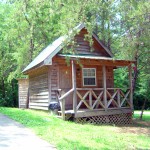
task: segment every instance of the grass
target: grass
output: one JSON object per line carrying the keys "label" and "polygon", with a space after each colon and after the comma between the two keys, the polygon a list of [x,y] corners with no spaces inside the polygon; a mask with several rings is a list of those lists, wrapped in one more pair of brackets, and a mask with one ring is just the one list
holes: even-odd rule
{"label": "grass", "polygon": [[[148,111],[144,111],[144,114],[142,118],[143,121],[149,121],[150,123],[150,110],[146,110]],[[134,111],[134,118],[139,119],[140,117],[141,111]]]}
{"label": "grass", "polygon": [[[128,132],[124,132],[123,127],[109,126],[101,126],[87,125],[89,124],[84,125],[78,124],[71,122],[63,121],[53,116],[50,116],[49,113],[40,111],[28,110],[24,110],[13,108],[8,108],[0,107],[0,112],[21,123],[27,127],[31,129],[38,135],[42,138],[46,140],[50,143],[55,145],[58,149],[63,150],[93,150],[106,149],[104,150],[111,149],[149,149],[150,145],[150,136],[145,134],[137,134]],[[145,119],[150,121],[150,113],[146,119],[144,114]],[[137,117],[137,113],[135,113],[135,117]]]}

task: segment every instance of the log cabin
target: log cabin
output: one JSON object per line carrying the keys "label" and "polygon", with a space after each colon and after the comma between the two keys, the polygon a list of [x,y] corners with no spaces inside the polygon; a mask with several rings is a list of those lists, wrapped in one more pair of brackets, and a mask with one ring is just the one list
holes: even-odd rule
{"label": "log cabin", "polygon": [[[93,32],[92,37],[93,43],[91,47],[89,42],[85,40],[85,36],[88,32],[84,24],[81,24],[75,28],[79,32],[74,36],[74,40],[77,44],[74,49],[75,53],[74,52],[68,53],[64,53],[63,50],[67,36],[63,36],[59,38],[45,48],[23,71],[24,74],[28,75],[27,81],[23,80],[19,80],[19,107],[26,107],[28,100],[28,105],[30,109],[37,109],[48,110],[50,104],[54,102],[60,103],[60,109],[57,114],[64,120],[68,120],[72,118],[77,122],[84,123],[84,122],[100,124],[101,123],[130,124],[132,120],[133,106],[132,76],[132,66],[134,63],[134,61],[128,60],[117,60],[113,58],[113,54],[111,52],[98,38]],[[129,72],[129,87],[125,90],[118,87],[114,87],[114,70],[120,67],[127,67]],[[66,57],[69,58],[66,64]],[[91,48],[95,50],[91,51]]]}

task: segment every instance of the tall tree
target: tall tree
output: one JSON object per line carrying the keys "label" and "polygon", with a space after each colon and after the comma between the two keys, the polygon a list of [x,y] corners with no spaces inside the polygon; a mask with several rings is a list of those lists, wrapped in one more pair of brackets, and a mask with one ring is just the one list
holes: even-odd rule
{"label": "tall tree", "polygon": [[[137,64],[135,69],[134,80],[136,84],[136,96],[138,92],[148,98],[149,92],[148,90],[149,86],[149,62],[150,64],[149,55],[149,22],[150,14],[149,12],[150,8],[148,0],[132,0],[128,1],[124,0],[79,0],[68,0],[64,1],[60,0],[51,1],[47,0],[5,0],[0,2],[0,31],[1,35],[0,44],[0,82],[1,86],[0,93],[1,97],[6,98],[7,93],[7,89],[13,89],[9,84],[8,80],[16,83],[15,78],[23,76],[21,72],[29,62],[31,62],[39,52],[55,39],[62,35],[68,34],[68,32],[80,23],[85,23],[87,27],[89,34],[86,38],[92,43],[91,38],[93,30],[96,32],[104,44],[114,53],[116,58],[137,59]],[[123,84],[127,84],[126,79]],[[123,74],[123,70],[119,71]],[[75,40],[71,43],[74,44]]]}

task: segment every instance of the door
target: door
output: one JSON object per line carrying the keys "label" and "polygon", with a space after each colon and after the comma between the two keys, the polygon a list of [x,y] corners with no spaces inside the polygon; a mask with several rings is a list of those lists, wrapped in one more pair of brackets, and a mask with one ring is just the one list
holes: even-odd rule
{"label": "door", "polygon": [[[62,65],[59,69],[59,88],[63,90],[62,91],[63,94],[67,92],[71,89],[72,89],[72,80],[71,71],[71,67],[63,66]],[[65,104],[66,110],[74,109],[73,108],[73,106],[72,93],[66,97],[65,100]]]}

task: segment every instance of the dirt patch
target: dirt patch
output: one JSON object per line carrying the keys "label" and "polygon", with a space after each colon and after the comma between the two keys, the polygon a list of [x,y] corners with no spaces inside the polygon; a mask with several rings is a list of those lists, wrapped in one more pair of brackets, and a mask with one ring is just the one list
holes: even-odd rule
{"label": "dirt patch", "polygon": [[127,126],[125,127],[126,126],[121,126],[116,128],[116,131],[120,133],[120,132],[123,133],[128,133],[139,134],[137,135],[142,134],[149,136],[150,136],[150,122],[146,121],[144,121],[134,120],[132,125]]}
{"label": "dirt patch", "polygon": [[146,121],[134,120],[133,123],[133,125],[144,127],[150,128],[150,121]]}

